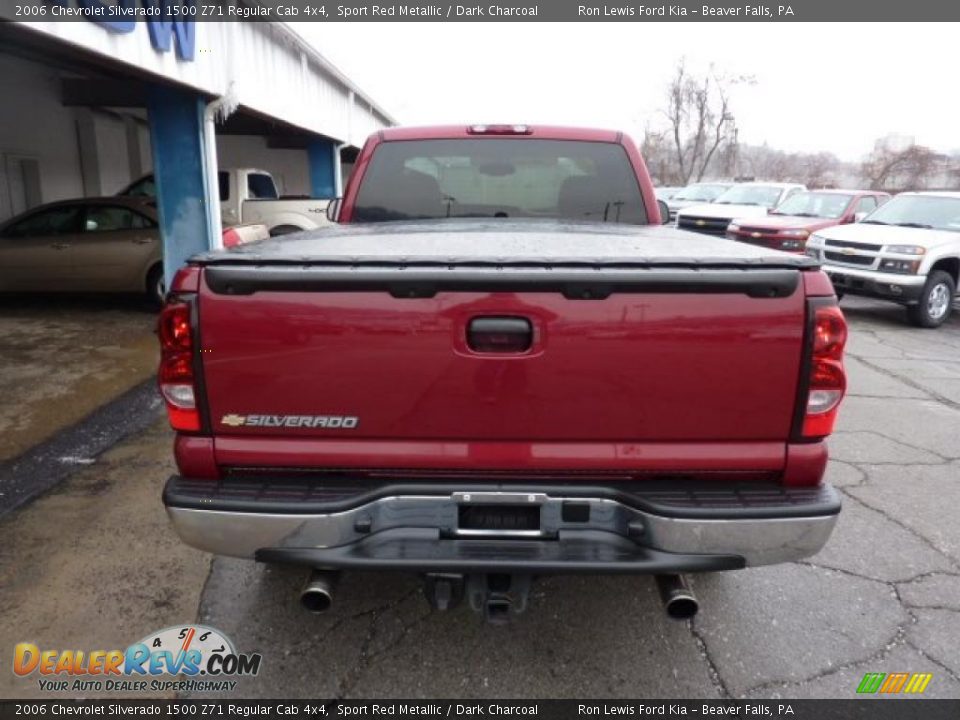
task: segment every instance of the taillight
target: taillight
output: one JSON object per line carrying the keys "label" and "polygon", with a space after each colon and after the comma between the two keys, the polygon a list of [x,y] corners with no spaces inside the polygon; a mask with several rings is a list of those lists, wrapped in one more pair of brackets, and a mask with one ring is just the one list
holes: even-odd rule
{"label": "taillight", "polygon": [[845,394],[846,379],[843,363],[843,351],[847,337],[847,326],[840,307],[833,305],[813,305],[812,334],[812,343],[807,398],[802,430],[804,438],[818,438],[826,436],[832,432],[840,402]]}
{"label": "taillight", "polygon": [[158,331],[161,347],[161,359],[158,374],[160,390],[166,405],[171,426],[176,430],[197,431],[201,425],[196,400],[193,360],[193,339],[190,319],[192,306],[173,297],[160,313]]}
{"label": "taillight", "polygon": [[533,133],[532,129],[529,125],[517,124],[510,125],[504,124],[495,124],[491,125],[481,124],[469,126],[467,129],[468,134],[475,135],[529,135]]}

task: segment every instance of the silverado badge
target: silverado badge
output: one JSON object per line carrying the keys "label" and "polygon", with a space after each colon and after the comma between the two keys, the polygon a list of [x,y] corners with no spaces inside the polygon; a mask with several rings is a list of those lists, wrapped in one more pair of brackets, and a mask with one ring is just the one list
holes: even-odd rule
{"label": "silverado badge", "polygon": [[315,416],[283,415],[240,415],[231,413],[223,416],[220,421],[222,425],[233,427],[298,428],[354,429],[359,425],[359,418],[354,416],[321,415]]}

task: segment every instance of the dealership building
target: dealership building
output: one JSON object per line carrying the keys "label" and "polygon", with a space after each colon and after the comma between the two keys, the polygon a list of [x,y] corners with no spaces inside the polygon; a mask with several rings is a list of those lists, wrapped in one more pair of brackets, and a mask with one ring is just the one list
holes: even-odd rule
{"label": "dealership building", "polygon": [[[192,253],[219,245],[221,234],[216,168],[251,167],[271,172],[282,194],[323,198],[338,196],[348,166],[366,135],[393,124],[392,118],[286,24],[274,22],[181,22],[109,21],[87,19],[2,22],[12,5],[0,5],[0,175],[0,222],[37,205],[58,200],[115,194],[146,173],[154,173],[167,279]],[[58,7],[87,7],[92,0],[60,0]]]}

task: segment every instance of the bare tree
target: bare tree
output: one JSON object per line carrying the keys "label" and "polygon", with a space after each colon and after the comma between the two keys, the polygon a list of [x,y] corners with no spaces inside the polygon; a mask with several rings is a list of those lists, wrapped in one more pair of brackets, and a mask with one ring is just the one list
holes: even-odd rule
{"label": "bare tree", "polygon": [[667,89],[667,107],[664,111],[669,124],[669,134],[672,141],[676,176],[683,185],[693,180],[702,180],[715,156],[731,143],[735,142],[736,124],[730,101],[730,90],[736,84],[754,81],[748,76],[730,77],[718,74],[712,66],[706,75],[699,77],[689,74],[683,59]]}
{"label": "bare tree", "polygon": [[678,185],[682,182],[678,177],[672,155],[670,142],[666,132],[653,130],[648,126],[645,130],[640,147],[642,156],[656,185]]}
{"label": "bare tree", "polygon": [[814,153],[789,153],[772,148],[765,144],[760,146],[743,145],[740,149],[742,168],[747,171],[748,175],[759,180],[778,181],[787,181],[803,183],[812,188],[834,186],[837,178],[844,172],[843,163],[834,155],[826,152]]}
{"label": "bare tree", "polygon": [[803,182],[810,188],[820,188],[832,186],[836,181],[835,176],[840,164],[839,159],[828,151],[808,155],[803,155],[798,158],[802,167],[802,174]]}
{"label": "bare tree", "polygon": [[950,160],[951,167],[949,171],[949,176],[954,188],[960,188],[960,154],[954,154]]}
{"label": "bare tree", "polygon": [[776,181],[798,181],[797,173],[791,156],[782,151],[771,148],[765,144],[760,146],[746,146],[742,148],[742,164],[749,171],[749,175],[759,180]]}
{"label": "bare tree", "polygon": [[899,191],[911,189],[922,189],[926,184],[926,178],[932,174],[937,163],[938,156],[929,148],[913,143],[898,149],[885,139],[877,142],[874,150],[861,165],[861,176],[871,189]]}

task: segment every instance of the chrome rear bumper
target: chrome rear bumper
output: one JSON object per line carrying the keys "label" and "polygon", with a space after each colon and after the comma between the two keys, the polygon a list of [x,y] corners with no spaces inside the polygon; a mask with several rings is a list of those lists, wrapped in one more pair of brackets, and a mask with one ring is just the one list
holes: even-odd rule
{"label": "chrome rear bumper", "polygon": [[[200,480],[189,485],[193,495],[177,487],[178,478],[172,478],[164,497],[171,522],[182,541],[201,550],[228,556],[292,561],[329,566],[383,567],[414,568],[420,552],[426,569],[452,569],[480,553],[488,565],[494,565],[499,547],[505,559],[527,557],[544,572],[590,572],[590,546],[606,547],[608,551],[596,553],[596,572],[643,572],[652,552],[664,564],[670,556],[739,557],[738,567],[788,562],[816,554],[829,538],[839,511],[839,498],[830,486],[752,495],[748,489],[731,492],[704,490],[695,496],[688,493],[632,494],[604,490],[591,497],[589,488],[541,487],[460,491],[404,492],[402,486],[385,489],[385,495],[360,499],[350,507],[328,512],[314,512],[309,503],[285,503],[252,499],[242,503],[226,501],[212,489],[207,499],[197,497]],[[461,527],[464,506],[539,507],[537,528],[499,529]]]}

